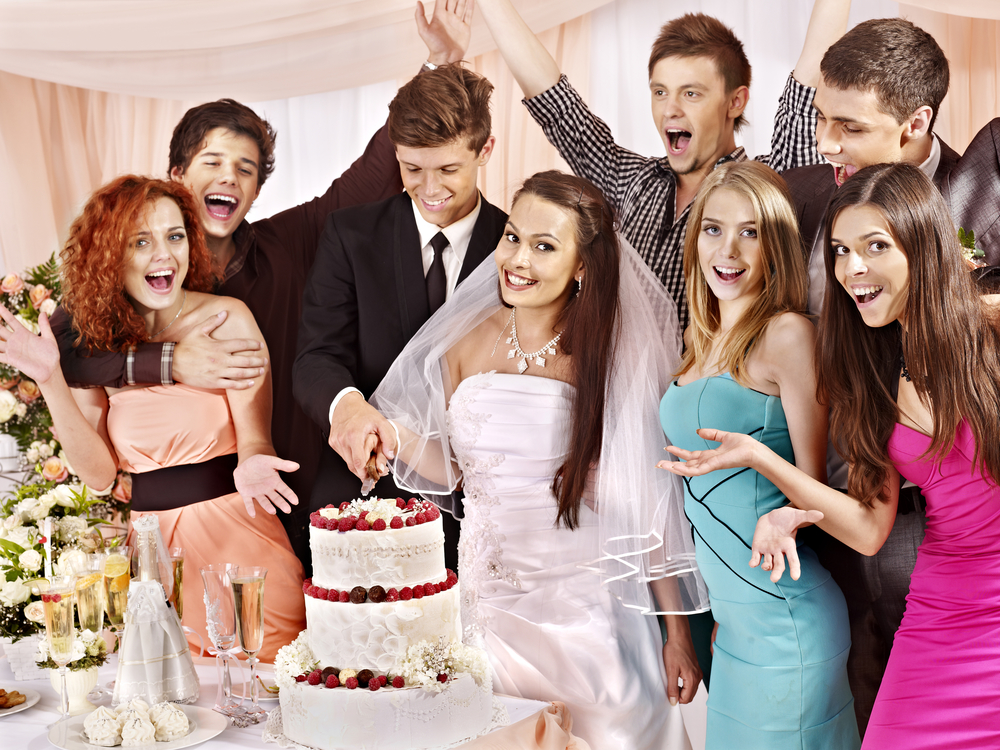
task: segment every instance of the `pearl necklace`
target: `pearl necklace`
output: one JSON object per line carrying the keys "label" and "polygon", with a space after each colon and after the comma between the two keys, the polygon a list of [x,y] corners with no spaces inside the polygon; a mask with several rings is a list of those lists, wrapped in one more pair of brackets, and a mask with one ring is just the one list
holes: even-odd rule
{"label": "pearl necklace", "polygon": [[153,339],[160,335],[170,328],[179,317],[184,308],[186,302],[186,298],[187,290],[184,290],[184,295],[182,299],[182,303],[181,307],[176,314],[169,324],[157,332],[151,335],[149,339]]}
{"label": "pearl necklace", "polygon": [[[516,308],[512,308],[509,322],[512,331],[511,336],[504,341],[508,344],[513,344],[513,348],[507,353],[507,359],[520,358],[517,368],[519,374],[523,374],[528,366],[528,360],[533,360],[537,366],[544,368],[547,361],[540,355],[544,354],[553,355],[557,353],[555,346],[561,337],[561,332],[535,352],[526,354],[520,347],[516,330]],[[495,355],[496,347],[506,327],[505,325],[494,346],[493,352]]]}

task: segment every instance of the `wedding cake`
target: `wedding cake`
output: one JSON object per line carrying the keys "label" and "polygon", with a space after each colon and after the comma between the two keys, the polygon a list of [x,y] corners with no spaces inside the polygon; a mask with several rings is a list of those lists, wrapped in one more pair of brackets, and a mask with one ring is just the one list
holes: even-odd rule
{"label": "wedding cake", "polygon": [[275,661],[283,735],[296,744],[327,750],[358,748],[393,750],[442,747],[476,737],[490,726],[493,710],[492,687],[486,653],[461,644],[460,600],[456,574],[444,567],[444,537],[438,508],[426,501],[370,499],[325,508],[311,515],[310,542],[315,576],[304,582],[307,627],[294,642],[280,650]]}

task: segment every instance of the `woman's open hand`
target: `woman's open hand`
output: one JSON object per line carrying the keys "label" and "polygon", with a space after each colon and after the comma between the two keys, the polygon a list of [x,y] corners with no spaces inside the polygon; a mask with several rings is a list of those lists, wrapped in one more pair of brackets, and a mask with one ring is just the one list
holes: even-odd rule
{"label": "woman's open hand", "polygon": [[703,428],[696,431],[702,439],[721,443],[718,448],[695,451],[689,451],[676,446],[668,446],[666,450],[684,461],[679,462],[663,460],[658,463],[658,467],[686,477],[700,476],[715,470],[748,467],[753,467],[761,446],[758,441],[744,434],[727,432],[710,428]]}
{"label": "woman's open hand", "polygon": [[762,569],[771,571],[770,580],[775,583],[779,581],[785,569],[785,559],[787,556],[790,575],[793,580],[798,580],[800,573],[800,565],[796,547],[796,534],[798,529],[804,526],[816,523],[823,519],[823,513],[815,510],[804,511],[789,505],[774,510],[760,517],[757,523],[752,543],[752,556],[749,564],[751,568],[760,565]]}
{"label": "woman's open hand", "polygon": [[36,336],[27,328],[5,307],[0,304],[0,315],[5,325],[0,325],[0,362],[17,369],[40,385],[47,383],[59,366],[59,349],[49,324],[47,316],[41,312],[39,316],[40,336]]}
{"label": "woman's open hand", "polygon": [[279,475],[279,471],[290,472],[295,471],[300,467],[297,463],[264,454],[255,454],[240,463],[234,473],[235,486],[242,497],[249,515],[255,517],[254,502],[268,513],[274,515],[277,508],[288,514],[291,510],[291,505],[298,505],[298,499],[294,492],[286,485]]}

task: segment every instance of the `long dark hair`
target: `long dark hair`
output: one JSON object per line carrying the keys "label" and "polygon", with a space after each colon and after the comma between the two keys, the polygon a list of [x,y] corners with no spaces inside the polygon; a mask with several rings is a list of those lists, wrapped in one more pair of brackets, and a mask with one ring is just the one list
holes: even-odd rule
{"label": "long dark hair", "polygon": [[[942,456],[951,450],[960,421],[966,418],[977,442],[973,464],[996,481],[1000,478],[1000,422],[996,413],[1000,397],[1000,339],[996,327],[996,315],[977,293],[962,255],[952,220],[940,193],[917,167],[903,163],[875,165],[859,171],[836,193],[828,209],[825,229],[827,285],[817,345],[820,398],[829,400],[831,435],[838,450],[850,466],[849,493],[868,505],[886,497],[886,484],[891,466],[886,448],[899,414],[890,388],[900,376],[900,351],[920,400],[929,408],[935,425],[927,455]],[[895,241],[907,257],[909,280],[905,309],[905,332],[898,322],[874,329],[864,324],[854,301],[837,282],[831,238],[833,223],[844,208],[867,205],[881,212]]]}
{"label": "long dark hair", "polygon": [[557,523],[563,522],[571,529],[577,525],[581,500],[591,466],[598,460],[602,445],[606,392],[613,355],[613,344],[619,320],[619,275],[620,248],[615,227],[614,209],[598,188],[585,179],[557,171],[545,171],[528,178],[514,196],[513,203],[526,196],[534,196],[568,211],[575,219],[577,248],[587,275],[580,291],[570,298],[557,323],[563,332],[560,344],[562,351],[572,356],[574,382],[576,391],[573,401],[569,451],[566,460],[555,476],[552,487],[558,506]]}

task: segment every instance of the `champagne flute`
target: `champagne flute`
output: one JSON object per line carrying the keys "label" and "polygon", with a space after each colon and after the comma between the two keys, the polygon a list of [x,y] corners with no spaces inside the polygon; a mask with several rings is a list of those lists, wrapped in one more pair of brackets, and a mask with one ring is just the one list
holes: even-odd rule
{"label": "champagne flute", "polygon": [[184,559],[185,551],[183,547],[169,547],[168,552],[172,570],[173,584],[173,589],[169,601],[173,604],[179,619],[183,619],[183,598],[182,594],[183,572]]}
{"label": "champagne flute", "polygon": [[241,649],[247,654],[250,667],[250,685],[251,705],[247,712],[247,718],[256,723],[266,716],[266,712],[258,705],[258,691],[256,679],[256,655],[262,646],[263,634],[263,600],[264,586],[267,569],[259,566],[237,566],[229,573],[233,592],[238,637]]}
{"label": "champagne flute", "polygon": [[[105,596],[105,604],[109,627],[115,638],[115,651],[119,651],[121,634],[127,608],[130,577],[130,564],[131,548],[125,544],[113,549],[103,560],[103,580]],[[113,689],[116,680],[110,680],[105,687],[109,690]]]}
{"label": "champagne flute", "polygon": [[74,596],[76,575],[51,576],[48,580],[48,587],[42,595],[45,618],[45,624],[51,659],[58,665],[60,677],[60,705],[61,717],[57,722],[69,718],[69,705],[66,676],[67,665],[72,659],[74,636]]}
{"label": "champagne flute", "polygon": [[104,602],[104,586],[103,579],[104,555],[100,553],[92,553],[81,559],[76,566],[76,572],[78,576],[75,586],[75,593],[78,621],[81,630],[90,630],[98,635],[103,629],[105,607]]}
{"label": "champagne flute", "polygon": [[209,638],[216,652],[217,664],[221,666],[223,676],[217,695],[215,710],[229,716],[242,714],[246,712],[232,696],[232,687],[229,661],[233,657],[231,652],[236,644],[236,619],[230,574],[237,567],[230,564],[216,564],[199,568],[204,582],[204,599],[206,611],[206,623]]}

